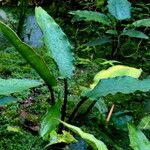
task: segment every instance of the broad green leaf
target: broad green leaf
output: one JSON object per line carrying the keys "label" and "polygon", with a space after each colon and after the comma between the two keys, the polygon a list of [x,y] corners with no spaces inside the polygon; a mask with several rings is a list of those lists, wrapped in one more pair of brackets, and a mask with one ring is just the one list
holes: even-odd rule
{"label": "broad green leaf", "polygon": [[60,122],[62,123],[68,128],[82,138],[84,139],[82,140],[84,140],[95,150],[108,150],[105,144],[101,141],[97,139],[91,134],[84,132],[78,127],[71,125],[62,121]]}
{"label": "broad green leaf", "polygon": [[122,34],[122,35],[126,35],[126,36],[138,38],[145,39],[149,39],[149,37],[145,34],[143,32],[131,29],[129,30],[124,30]]}
{"label": "broad green leaf", "polygon": [[131,77],[116,77],[114,78],[104,79],[100,80],[96,86],[91,90],[84,93],[84,96],[91,97],[89,98],[97,99],[102,96],[105,96],[109,94],[113,94],[113,95],[119,92],[121,93],[128,94],[132,93],[136,91],[140,91],[145,92],[150,91],[150,79],[147,79],[141,80]]}
{"label": "broad green leaf", "polygon": [[50,134],[49,144],[46,145],[45,148],[49,147],[51,145],[59,143],[64,143],[68,144],[73,142],[77,142],[77,141],[70,133],[66,131],[62,131],[62,134],[57,134],[56,131],[52,131]]}
{"label": "broad green leaf", "polygon": [[131,17],[131,3],[127,0],[108,0],[108,4],[107,6],[109,10],[109,11],[116,19],[121,20],[127,19]]}
{"label": "broad green leaf", "polygon": [[150,115],[147,116],[144,117],[144,119],[143,117],[138,126],[138,128],[143,129],[150,129]]}
{"label": "broad green leaf", "polygon": [[0,95],[9,95],[13,93],[20,92],[22,92],[24,90],[28,90],[30,88],[36,87],[40,85],[42,85],[42,83],[38,81],[34,80],[24,79],[4,79],[0,78]]}
{"label": "broad green leaf", "polygon": [[92,21],[101,23],[105,25],[110,25],[111,23],[110,19],[105,15],[102,13],[92,11],[82,10],[79,10],[75,11],[71,11],[68,13],[79,17],[83,20],[88,21]]}
{"label": "broad green leaf", "polygon": [[40,7],[36,7],[35,11],[36,19],[43,33],[44,39],[45,44],[51,56],[52,56],[56,63],[59,69],[60,73],[61,76],[66,78],[71,78],[71,77],[73,74],[74,69],[73,60],[73,55],[71,51],[72,48],[66,36],[60,27],[48,13]]}
{"label": "broad green leaf", "polygon": [[0,29],[6,37],[10,42],[16,49],[27,61],[37,72],[40,76],[46,83],[46,84],[50,86],[54,86],[56,85],[56,81],[55,77],[51,74],[51,72],[48,67],[44,60],[43,59],[40,55],[36,53],[36,51],[29,46],[23,42],[21,40],[13,30],[2,22],[0,20]]}
{"label": "broad green leaf", "polygon": [[4,97],[0,98],[0,106],[4,106],[15,101],[17,101],[17,98],[15,98],[11,96],[6,96],[8,97]]}
{"label": "broad green leaf", "polygon": [[128,124],[129,135],[130,141],[130,146],[131,146],[133,150],[150,150],[150,143],[146,137],[140,130],[136,128],[132,125]]}
{"label": "broad green leaf", "polygon": [[107,69],[108,70],[103,70],[97,73],[94,78],[94,83],[89,87],[93,88],[99,81],[99,80],[108,78],[112,78],[120,76],[128,76],[136,78],[139,78],[141,74],[142,70],[141,69],[137,69],[135,68],[122,65],[115,65],[117,66],[113,66]]}
{"label": "broad green leaf", "polygon": [[144,19],[133,22],[133,24],[135,27],[139,27],[143,26],[146,27],[150,27],[150,18],[146,19]]}
{"label": "broad green leaf", "polygon": [[45,115],[41,123],[40,134],[43,139],[48,139],[49,134],[50,136],[51,131],[55,130],[59,122],[58,119],[60,119],[61,114],[60,111],[61,106],[61,102],[59,99],[56,104],[55,102],[55,105],[50,107]]}
{"label": "broad green leaf", "polygon": [[93,41],[91,41],[85,44],[87,46],[94,46],[103,45],[107,43],[111,43],[112,41],[110,37],[108,36],[102,36],[102,37],[97,39]]}

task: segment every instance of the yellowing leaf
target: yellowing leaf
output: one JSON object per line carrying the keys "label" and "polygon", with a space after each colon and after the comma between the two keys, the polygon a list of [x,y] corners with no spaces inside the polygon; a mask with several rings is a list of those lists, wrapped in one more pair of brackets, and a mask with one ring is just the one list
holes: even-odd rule
{"label": "yellowing leaf", "polygon": [[57,134],[57,132],[55,130],[51,132],[50,135],[50,141],[49,139],[50,143],[45,146],[45,148],[49,147],[51,145],[59,143],[67,143],[68,144],[73,142],[77,142],[77,141],[70,133],[66,131],[61,131],[64,133],[60,134]]}
{"label": "yellowing leaf", "polygon": [[137,69],[135,68],[122,65],[115,65],[117,66],[113,66],[107,69],[108,70],[103,70],[97,73],[94,78],[94,83],[89,87],[94,88],[95,86],[100,81],[98,80],[104,79],[117,77],[122,76],[129,76],[135,78],[139,78],[139,75],[140,77],[142,71],[141,69]]}

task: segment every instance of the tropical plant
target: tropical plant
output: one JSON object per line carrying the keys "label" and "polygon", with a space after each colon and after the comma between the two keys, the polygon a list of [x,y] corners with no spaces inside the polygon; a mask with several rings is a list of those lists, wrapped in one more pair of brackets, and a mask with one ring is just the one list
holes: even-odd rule
{"label": "tropical plant", "polygon": [[[106,145],[102,141],[97,139],[92,135],[84,132],[79,128],[64,122],[65,121],[71,123],[75,117],[81,105],[82,105],[89,99],[93,101],[91,106],[87,110],[89,111],[100,99],[100,98],[110,94],[122,93],[127,94],[132,93],[138,91],[146,92],[150,90],[150,80],[149,78],[141,80],[139,78],[141,74],[141,69],[120,65],[114,66],[106,70],[102,70],[95,76],[93,84],[79,95],[81,99],[75,107],[73,111],[68,118],[66,114],[68,99],[69,92],[68,91],[68,80],[72,78],[75,67],[73,63],[74,59],[72,48],[70,44],[68,39],[60,27],[48,13],[40,7],[36,7],[35,10],[36,19],[43,33],[44,41],[48,51],[47,53],[48,57],[53,59],[57,66],[59,72],[59,76],[55,76],[50,69],[44,58],[37,53],[35,49],[32,48],[28,45],[21,41],[17,35],[12,29],[2,22],[0,22],[0,28],[2,32],[11,43],[16,49],[36,71],[43,80],[44,81],[38,81],[26,79],[1,79],[0,82],[1,87],[0,91],[0,95],[6,96],[16,92],[20,92],[27,89],[39,86],[45,84],[48,88],[51,94],[51,106],[49,106],[47,112],[43,118],[41,122],[40,135],[43,139],[49,142],[45,148],[51,145],[62,142],[66,143],[77,142],[74,138],[69,132],[61,131],[65,128],[61,125],[64,125],[86,141],[94,150],[107,150]],[[57,97],[55,93],[55,88],[59,83],[57,79],[58,78],[64,82],[64,92],[63,98],[60,93]],[[141,133],[137,133],[133,127],[129,125],[129,131],[135,134],[141,134]],[[134,25],[139,26],[143,25],[143,20],[140,22],[135,22]],[[138,139],[133,141],[131,135],[131,144],[134,149],[133,142],[138,142]],[[96,14],[105,20],[107,16]],[[3,98],[3,104],[8,101]],[[122,15],[117,16],[121,20]],[[145,139],[144,135],[142,134],[142,138]],[[105,24],[109,24],[107,20]],[[92,19],[94,17],[89,15]],[[142,143],[144,148],[145,145]],[[116,17],[116,12],[114,14]],[[148,139],[146,142],[148,143]]]}
{"label": "tropical plant", "polygon": [[[110,43],[112,43],[112,47],[111,56],[113,58],[119,54],[125,42],[125,37],[123,36],[127,36],[130,38],[135,38],[140,39],[138,43],[136,44],[138,45],[137,50],[138,50],[140,46],[143,41],[149,39],[149,37],[144,33],[147,27],[150,27],[150,18],[142,19],[131,23],[131,3],[127,0],[117,0],[119,1],[113,0],[107,0],[108,6],[107,4],[108,12],[110,12],[106,14],[94,11],[82,10],[80,10],[70,11],[69,14],[74,15],[74,20],[78,21],[85,20],[83,21],[88,21],[97,22],[104,26],[103,31],[105,28],[105,32],[102,31],[102,36],[93,41],[91,41],[85,44],[87,46],[93,46],[102,45]],[[139,27],[144,27],[144,28],[143,32],[139,30]],[[135,54],[135,53],[136,52],[132,53]]]}

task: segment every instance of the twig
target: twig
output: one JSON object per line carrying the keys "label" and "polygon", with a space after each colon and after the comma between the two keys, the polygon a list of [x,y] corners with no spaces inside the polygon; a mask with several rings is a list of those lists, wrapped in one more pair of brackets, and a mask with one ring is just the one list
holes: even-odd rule
{"label": "twig", "polygon": [[52,87],[48,85],[47,85],[49,90],[51,94],[51,104],[54,105],[55,104],[55,100],[54,91]]}
{"label": "twig", "polygon": [[110,110],[106,120],[106,124],[108,124],[112,115],[112,113],[114,109],[115,105],[113,104]]}

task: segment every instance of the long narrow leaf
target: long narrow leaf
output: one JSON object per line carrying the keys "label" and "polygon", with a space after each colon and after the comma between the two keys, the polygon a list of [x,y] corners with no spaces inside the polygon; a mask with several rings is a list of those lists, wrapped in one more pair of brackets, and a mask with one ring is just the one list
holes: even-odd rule
{"label": "long narrow leaf", "polygon": [[128,76],[136,78],[139,78],[142,72],[142,70],[141,69],[137,69],[132,67],[121,65],[116,65],[114,66],[113,66],[109,68],[106,70],[102,70],[95,75],[93,84],[89,87],[93,88],[99,81],[99,80],[104,79],[117,77],[122,76]]}
{"label": "long narrow leaf", "polygon": [[49,134],[50,136],[51,131],[55,130],[59,122],[58,119],[60,119],[61,114],[60,113],[61,103],[60,99],[55,105],[50,107],[44,117],[41,123],[40,133],[41,137],[44,137],[42,138],[47,139],[48,137]]}
{"label": "long narrow leaf", "polygon": [[136,128],[132,125],[129,124],[128,126],[129,134],[130,142],[130,146],[131,146],[133,150],[150,150],[150,143],[148,139],[146,137],[140,130]]}
{"label": "long narrow leaf", "polygon": [[97,85],[91,90],[87,92],[86,92],[84,96],[90,97],[96,99],[102,96],[105,96],[109,94],[113,94],[113,95],[119,92],[121,93],[128,94],[132,93],[136,91],[140,91],[145,92],[150,91],[150,79],[147,79],[141,80],[131,77],[115,77],[117,78],[104,79],[99,81]]}
{"label": "long narrow leaf", "polygon": [[92,21],[101,23],[105,25],[110,25],[111,21],[109,19],[105,14],[97,12],[84,10],[79,10],[75,11],[71,11],[68,13],[79,17],[80,17],[80,19],[87,21]]}
{"label": "long narrow leaf", "polygon": [[19,92],[23,92],[21,91],[26,90],[30,88],[36,87],[42,84],[41,82],[35,80],[23,79],[4,79],[0,78],[0,95],[9,95],[13,93]]}
{"label": "long narrow leaf", "polygon": [[122,34],[123,35],[125,35],[131,37],[139,38],[144,39],[148,39],[149,37],[144,33],[140,31],[129,29],[131,30],[124,30]]}
{"label": "long narrow leaf", "polygon": [[140,26],[146,27],[150,27],[150,18],[146,18],[148,19],[144,19],[133,22],[133,25],[136,27],[142,27]]}
{"label": "long narrow leaf", "polygon": [[61,123],[62,123],[68,128],[78,135],[82,138],[84,139],[82,140],[84,140],[95,150],[108,150],[105,144],[101,141],[97,139],[91,134],[84,132],[78,127],[71,125],[65,122],[61,121]]}
{"label": "long narrow leaf", "polygon": [[36,51],[29,46],[23,42],[21,40],[17,35],[12,29],[2,22],[0,20],[0,29],[6,37],[10,42],[16,49],[27,61],[37,72],[40,76],[46,83],[47,84],[51,86],[55,86],[56,85],[56,81],[55,77],[51,74],[51,72],[48,67],[47,65],[41,56],[36,53]]}
{"label": "long narrow leaf", "polygon": [[49,14],[48,16],[48,13],[40,7],[36,7],[35,11],[36,17],[36,19],[43,33],[44,37],[44,41],[47,48],[58,66],[60,73],[61,76],[66,78],[66,77],[70,78],[73,74],[74,69],[73,62],[73,56],[71,50],[72,48],[66,36],[62,30],[59,26]]}

